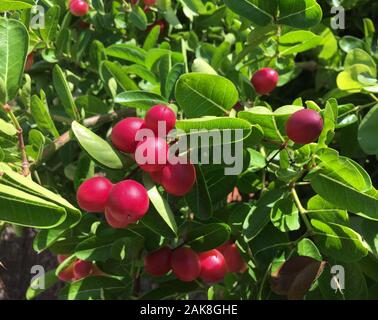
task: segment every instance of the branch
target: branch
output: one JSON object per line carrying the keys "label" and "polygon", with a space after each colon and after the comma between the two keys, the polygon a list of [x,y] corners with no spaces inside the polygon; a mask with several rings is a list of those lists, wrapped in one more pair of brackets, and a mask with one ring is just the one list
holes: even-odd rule
{"label": "branch", "polygon": [[[112,121],[122,117],[135,115],[135,110],[131,109],[120,109],[122,110],[115,111],[108,114],[102,115],[97,115],[83,120],[82,124],[86,127],[93,127],[100,126],[104,124]],[[59,137],[55,139],[55,140],[44,148],[41,159],[40,159],[33,164],[33,167],[37,167],[49,160],[56,152],[68,143],[71,139],[71,130],[68,130]],[[64,118],[68,125],[73,122],[73,120]]]}

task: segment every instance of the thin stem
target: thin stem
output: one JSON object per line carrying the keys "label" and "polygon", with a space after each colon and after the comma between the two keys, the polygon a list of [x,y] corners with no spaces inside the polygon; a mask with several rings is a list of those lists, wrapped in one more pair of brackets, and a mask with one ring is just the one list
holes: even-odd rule
{"label": "thin stem", "polygon": [[291,186],[291,193],[295,203],[304,222],[309,232],[313,232],[311,231],[313,230],[310,222],[307,216],[307,212],[305,208],[303,207],[301,202],[295,189],[295,185]]}
{"label": "thin stem", "polygon": [[265,273],[260,286],[258,292],[257,298],[258,300],[262,300],[262,295],[265,284],[266,281],[271,270],[272,264],[271,262],[267,269]]}
{"label": "thin stem", "polygon": [[280,147],[277,151],[267,162],[265,166],[265,170],[269,165],[282,150],[286,149],[286,148],[288,144],[288,140],[283,143],[282,143]]}
{"label": "thin stem", "polygon": [[378,98],[372,93],[370,93],[369,96],[372,97],[375,102],[378,102]]}
{"label": "thin stem", "polygon": [[30,173],[30,166],[26,152],[24,140],[23,135],[23,130],[19,123],[17,118],[12,111],[10,106],[6,103],[3,107],[4,111],[8,114],[16,129],[18,134],[19,150],[20,148],[22,163],[22,174],[27,177]]}

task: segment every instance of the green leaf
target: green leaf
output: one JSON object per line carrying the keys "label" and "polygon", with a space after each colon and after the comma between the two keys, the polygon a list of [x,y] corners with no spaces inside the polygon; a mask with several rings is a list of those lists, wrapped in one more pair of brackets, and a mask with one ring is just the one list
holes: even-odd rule
{"label": "green leaf", "polygon": [[155,25],[150,31],[145,40],[143,45],[143,49],[147,51],[151,49],[156,46],[158,39],[160,35],[160,27],[159,25]]}
{"label": "green leaf", "polygon": [[57,5],[55,5],[48,9],[46,13],[45,18],[45,27],[40,29],[40,33],[43,40],[47,43],[54,41],[57,33],[60,14],[60,7]]}
{"label": "green leaf", "polygon": [[366,115],[361,122],[358,131],[358,142],[362,149],[366,154],[373,155],[378,155],[378,141],[376,138],[378,135],[378,125],[377,127],[378,119],[378,104],[376,104]]}
{"label": "green leaf", "polygon": [[217,73],[213,68],[213,67],[208,64],[204,59],[200,58],[196,58],[193,62],[192,67],[192,72],[199,73],[203,73],[208,74],[217,75]]}
{"label": "green leaf", "polygon": [[127,107],[130,107],[139,109],[143,109],[147,110],[153,106],[159,104],[166,104],[168,103],[164,98],[157,94],[149,92],[141,91],[128,91],[120,94],[115,97],[115,102]]}
{"label": "green leaf", "polygon": [[297,244],[297,251],[300,256],[306,256],[311,257],[319,261],[321,261],[323,260],[318,248],[316,246],[310,239],[304,238]]}
{"label": "green leaf", "polygon": [[[58,277],[55,274],[55,270],[51,270],[45,273],[44,273],[39,277],[33,280],[33,281],[27,290],[26,295],[26,300],[30,300],[35,298],[48,289],[54,285],[59,281]],[[42,284],[44,285],[42,287],[41,284]],[[39,288],[40,285],[42,288]]]}
{"label": "green leaf", "polygon": [[106,55],[124,60],[133,62],[139,64],[144,65],[145,61],[145,59],[146,51],[134,45],[130,44],[115,44],[105,49]]}
{"label": "green leaf", "polygon": [[[15,97],[21,84],[25,61],[28,49],[29,39],[28,33],[24,25],[19,21],[0,17],[0,83],[0,104],[4,104],[7,103]],[[15,6],[15,8],[19,5],[25,5],[25,3],[16,3],[14,1],[10,3],[11,7]],[[2,7],[5,4],[0,4],[0,12]]]}
{"label": "green leaf", "polygon": [[86,116],[92,116],[100,114],[106,114],[110,111],[111,107],[111,105],[104,102],[100,99],[95,96],[89,95],[79,96],[75,101],[76,105],[81,109],[84,109],[85,111]]}
{"label": "green leaf", "polygon": [[54,123],[49,112],[48,106],[36,95],[33,95],[31,99],[31,104],[30,106],[32,115],[34,120],[37,124],[39,129],[45,132],[48,132],[52,134],[55,138],[59,137],[59,133],[56,128]]}
{"label": "green leaf", "polygon": [[196,217],[201,220],[206,220],[212,217],[213,211],[212,204],[206,181],[201,168],[198,164],[196,167],[196,182],[192,189],[185,197],[186,200],[190,208],[193,212]]}
{"label": "green leaf", "polygon": [[132,6],[132,11],[129,16],[129,19],[131,23],[139,29],[143,31],[146,30],[147,26],[147,18],[145,13],[143,9],[139,6]]}
{"label": "green leaf", "polygon": [[17,130],[12,124],[7,122],[4,120],[0,118],[0,132],[8,136],[15,136],[17,134]]}
{"label": "green leaf", "polygon": [[320,44],[322,40],[322,38],[309,31],[300,30],[298,31],[292,31],[281,36],[279,40],[279,47],[280,55],[288,55],[303,52],[314,48]]}
{"label": "green leaf", "polygon": [[111,146],[110,144],[94,133],[89,129],[74,121],[71,126],[72,131],[83,150],[87,152],[90,157],[98,163],[103,166],[112,169],[123,169],[123,164],[121,158]]}
{"label": "green leaf", "polygon": [[281,232],[285,232],[297,230],[300,228],[299,216],[298,211],[293,201],[289,198],[285,198],[277,201],[274,205],[272,209],[270,214],[270,218],[274,226],[280,230]]}
{"label": "green leaf", "polygon": [[100,66],[100,74],[102,79],[105,84],[107,84],[111,78],[114,78],[123,90],[137,90],[138,88],[137,84],[126,74],[125,70],[119,63],[107,61],[103,61]]}
{"label": "green leaf", "polygon": [[95,236],[88,238],[78,244],[75,248],[75,254],[78,259],[92,261],[105,261],[112,257],[111,249],[114,241],[114,239],[110,238],[102,238]]}
{"label": "green leaf", "polygon": [[324,126],[320,136],[318,140],[318,144],[317,148],[319,149],[322,148],[326,148],[328,145],[332,140],[334,136],[334,132],[336,127],[336,123],[338,116],[338,104],[336,100],[336,99],[331,98],[333,99],[331,99],[327,101],[325,109],[323,113],[324,122]]}
{"label": "green leaf", "polygon": [[[155,219],[152,219],[151,211],[142,219],[143,223],[150,227],[152,226],[149,222],[157,224],[159,219],[164,227],[167,227],[168,233],[164,236],[173,237],[177,235],[177,226],[174,215],[169,205],[166,200],[162,198],[157,188],[149,176],[145,175],[144,174],[143,179],[145,187],[147,190],[149,198],[152,204],[156,211],[157,215],[155,213]],[[151,229],[155,231],[152,227]]]}
{"label": "green leaf", "polygon": [[194,250],[198,252],[202,252],[210,250],[222,245],[229,240],[231,229],[227,224],[221,223],[212,223],[204,225],[196,225],[193,229],[188,232],[186,240],[186,244],[190,246]]}
{"label": "green leaf", "polygon": [[233,1],[235,0],[224,0],[226,6],[236,13],[248,19],[254,23],[260,26],[264,26],[270,24],[273,20],[276,12],[277,6],[276,0],[272,1],[247,0]]}
{"label": "green leaf", "polygon": [[176,85],[175,94],[176,99],[179,105],[183,110],[187,117],[192,118],[209,115],[220,116],[226,114],[235,105],[238,100],[238,92],[233,83],[229,80],[220,76],[207,74],[195,73],[182,75]]}
{"label": "green leaf", "polygon": [[338,208],[347,210],[365,218],[373,220],[378,220],[378,198],[368,193],[363,193],[353,188],[322,173],[317,173],[310,179],[312,188],[324,199],[336,205]]}
{"label": "green leaf", "polygon": [[165,96],[166,96],[168,100],[170,100],[174,98],[174,90],[177,82],[181,75],[185,73],[185,68],[184,64],[180,63],[176,63],[170,70],[166,77],[164,89]]}
{"label": "green leaf", "polygon": [[59,292],[59,299],[64,300],[92,300],[115,299],[124,299],[128,298],[131,293],[132,287],[132,283],[131,279],[126,279],[123,281],[114,278],[102,276],[91,276],[81,280],[69,283]]}
{"label": "green leaf", "polygon": [[14,10],[18,10],[27,9],[31,8],[34,4],[32,1],[28,0],[2,0],[0,4],[0,12],[5,12]]}
{"label": "green leaf", "polygon": [[353,230],[347,227],[333,223],[326,223],[313,219],[311,221],[315,231],[315,240],[318,245],[320,250],[323,254],[328,255],[338,260],[349,263],[357,261],[368,254],[368,250],[359,234]]}
{"label": "green leaf", "polygon": [[322,17],[322,10],[320,5],[314,0],[279,0],[279,7],[280,15],[277,21],[278,23],[287,25],[292,27],[299,28],[308,28],[317,25],[321,21]]}
{"label": "green leaf", "polygon": [[318,156],[321,161],[321,166],[329,177],[342,182],[362,192],[368,191],[373,188],[371,179],[368,173],[357,163],[351,159],[339,155],[337,151],[332,149],[324,149],[322,153]]}
{"label": "green leaf", "polygon": [[65,220],[67,214],[65,209],[53,203],[38,197],[12,187],[0,184],[0,209],[0,220],[1,220],[19,225],[40,228],[51,228],[60,224]]}
{"label": "green leaf", "polygon": [[254,208],[246,217],[243,224],[243,233],[248,242],[256,237],[270,221],[270,213],[276,202],[281,199],[284,190],[280,189],[275,189],[265,193],[257,202]]}
{"label": "green leaf", "polygon": [[76,107],[72,94],[70,89],[65,75],[59,65],[55,65],[52,73],[53,77],[53,81],[54,87],[61,102],[68,116],[69,116],[73,119],[78,120],[80,117],[79,112]]}

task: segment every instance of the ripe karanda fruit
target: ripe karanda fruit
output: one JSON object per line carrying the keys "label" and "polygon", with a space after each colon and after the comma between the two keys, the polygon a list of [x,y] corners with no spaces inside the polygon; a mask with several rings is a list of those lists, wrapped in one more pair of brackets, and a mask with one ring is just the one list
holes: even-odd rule
{"label": "ripe karanda fruit", "polygon": [[298,111],[291,115],[286,124],[286,131],[287,135],[290,139],[296,143],[301,144],[306,144],[311,143],[317,140],[321,133],[323,129],[323,119],[319,113],[311,109],[303,109]]}
{"label": "ripe karanda fruit", "polygon": [[84,16],[88,13],[89,9],[89,6],[87,2],[83,0],[71,0],[69,4],[70,11],[72,15],[79,17]]}
{"label": "ripe karanda fruit", "polygon": [[201,267],[200,277],[204,282],[209,283],[215,283],[221,281],[224,277],[227,272],[227,265],[224,256],[218,250],[214,249],[209,251],[205,252],[199,254],[200,263]]}
{"label": "ripe karanda fruit", "polygon": [[34,63],[34,55],[32,51],[31,53],[29,53],[26,59],[25,67],[25,71],[29,71],[30,70]]}
{"label": "ripe karanda fruit", "polygon": [[273,91],[276,88],[279,78],[278,72],[273,69],[269,68],[263,68],[255,72],[251,80],[252,84],[254,87],[257,93],[261,95],[267,95]]}
{"label": "ripe karanda fruit", "polygon": [[149,200],[147,192],[143,185],[133,180],[125,180],[114,185],[109,195],[105,210],[105,216],[109,224],[115,228],[122,228],[141,219],[147,212],[149,208]]}
{"label": "ripe karanda fruit", "polygon": [[[145,124],[146,128],[150,129],[154,132],[157,137],[158,135],[163,138],[175,127],[176,121],[176,116],[172,109],[167,106],[163,105],[157,105],[148,110],[145,117]],[[161,129],[159,133],[159,125]]]}
{"label": "ripe karanda fruit", "polygon": [[218,248],[218,251],[222,253],[226,262],[228,272],[239,273],[246,271],[247,267],[246,263],[243,259],[235,243],[226,243],[226,244]]}
{"label": "ripe karanda fruit", "polygon": [[164,168],[167,163],[168,149],[169,148],[167,142],[163,139],[159,137],[146,137],[144,140],[138,143],[135,154],[135,162],[139,165],[141,169],[147,172],[153,172],[160,171]]}
{"label": "ripe karanda fruit", "polygon": [[169,272],[171,269],[171,261],[172,251],[169,247],[165,246],[153,252],[148,253],[145,257],[144,260],[144,267],[146,272],[152,275],[157,276],[162,276]]}
{"label": "ripe karanda fruit", "polygon": [[172,254],[171,261],[172,270],[176,277],[180,280],[184,282],[188,282],[193,281],[199,276],[201,270],[200,261],[198,256],[196,252],[191,249],[186,247],[176,249]]}
{"label": "ripe karanda fruit", "polygon": [[87,180],[80,185],[77,191],[77,201],[81,209],[82,209],[88,212],[104,212],[107,201],[111,190],[113,185],[109,180],[104,177],[100,176],[96,176]]}
{"label": "ripe karanda fruit", "polygon": [[119,150],[126,153],[134,153],[138,143],[136,140],[136,136],[137,132],[141,129],[144,124],[144,120],[136,117],[129,117],[119,122],[113,127],[111,135],[111,140],[114,146]]}
{"label": "ripe karanda fruit", "polygon": [[86,261],[78,259],[78,260],[75,261],[73,265],[73,273],[76,280],[82,279],[92,274],[93,270],[93,263],[91,262]]}
{"label": "ripe karanda fruit", "polygon": [[145,0],[143,1],[146,6],[151,6],[156,4],[157,0]]}
{"label": "ripe karanda fruit", "polygon": [[168,163],[163,169],[161,173],[161,183],[166,191],[170,194],[177,196],[183,196],[187,194],[192,188],[195,183],[196,179],[196,171],[194,165],[190,163],[182,163],[178,162],[180,163],[174,164]]}

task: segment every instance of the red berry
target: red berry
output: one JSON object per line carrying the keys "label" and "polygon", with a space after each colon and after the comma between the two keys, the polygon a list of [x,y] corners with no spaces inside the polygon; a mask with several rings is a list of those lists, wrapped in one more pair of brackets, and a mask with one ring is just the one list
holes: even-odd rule
{"label": "red berry", "polygon": [[76,281],[77,280],[84,278],[88,276],[92,273],[93,269],[93,263],[91,262],[86,261],[82,260],[77,260],[73,265],[73,273],[75,277]]}
{"label": "red berry", "polygon": [[214,249],[209,251],[205,252],[199,254],[201,269],[200,276],[203,281],[209,283],[213,283],[221,281],[224,277],[227,272],[227,267],[226,262],[223,256],[218,250]]}
{"label": "red berry", "polygon": [[226,242],[222,245],[216,248],[219,252],[223,253],[223,252],[226,248],[232,244],[232,243],[230,240]]}
{"label": "red berry", "polygon": [[[176,116],[172,109],[164,105],[156,105],[149,110],[146,114],[145,119],[146,128],[151,129],[157,136],[160,132],[160,137],[166,137],[167,133],[168,133],[175,127],[176,121]],[[159,129],[158,131],[159,125],[161,129],[159,133]]]}
{"label": "red berry", "polygon": [[287,135],[290,139],[296,143],[301,144],[307,144],[316,141],[323,129],[323,120],[320,114],[314,110],[308,109],[304,109],[298,111],[291,115],[286,124],[286,131]]}
{"label": "red berry", "polygon": [[87,14],[89,10],[89,6],[87,2],[83,0],[71,0],[69,7],[70,7],[70,11],[72,15],[80,17],[85,15]]}
{"label": "red berry", "polygon": [[185,164],[183,163],[172,164],[168,163],[162,171],[161,178],[161,183],[166,191],[170,194],[177,196],[183,196],[189,192],[192,188],[195,183],[196,179],[196,171],[194,166],[190,163]]}
{"label": "red berry", "polygon": [[154,172],[151,172],[150,174],[151,178],[155,183],[160,184],[162,183],[162,171],[158,171]]}
{"label": "red berry", "polygon": [[176,277],[182,281],[187,282],[193,281],[199,276],[201,269],[199,258],[197,254],[190,248],[183,247],[176,250],[172,253],[171,262],[172,270]]}
{"label": "red berry", "polygon": [[82,209],[88,212],[103,212],[105,208],[106,203],[108,199],[111,188],[112,190],[113,184],[109,180],[101,176],[97,176],[87,180],[81,184],[77,191],[77,201],[81,209]]}
{"label": "red berry", "polygon": [[111,139],[114,146],[118,149],[123,152],[130,153],[134,153],[138,143],[136,140],[136,135],[140,128],[141,129],[144,124],[144,120],[139,118],[133,117],[129,117],[117,123],[114,127],[111,134]]}
{"label": "red berry", "polygon": [[58,278],[63,281],[70,281],[75,280],[75,276],[73,271],[74,267],[74,266],[73,262],[72,264],[68,266],[64,269],[58,274]]}
{"label": "red berry", "polygon": [[34,55],[35,54],[31,53],[29,54],[28,54],[25,65],[25,71],[29,71],[33,65],[34,63]]}
{"label": "red berry", "polygon": [[69,257],[69,255],[57,255],[57,260],[60,264],[61,263]]}
{"label": "red berry", "polygon": [[110,193],[108,201],[105,210],[106,218],[110,225],[120,228],[124,227],[141,219],[147,212],[149,208],[149,200],[147,192],[143,185],[133,180],[125,180],[114,185]]}
{"label": "red berry", "polygon": [[270,93],[276,88],[279,78],[278,72],[273,69],[269,68],[261,68],[263,69],[258,70],[253,76],[251,81],[257,93],[261,95],[266,95]]}
{"label": "red berry", "polygon": [[143,170],[147,172],[152,172],[161,171],[167,163],[168,147],[167,142],[163,139],[159,137],[147,137],[146,139],[138,143],[135,154],[135,159],[137,163],[141,168]]}
{"label": "red berry", "polygon": [[112,213],[110,209],[106,208],[105,211],[105,217],[107,222],[111,227],[119,229],[127,227],[131,222],[130,221],[126,219],[120,220],[120,221],[113,217]]}
{"label": "red berry", "polygon": [[229,272],[235,272],[233,273],[243,272],[247,269],[247,265],[241,256],[239,251],[235,243],[233,243],[226,246],[225,247],[221,252],[223,255]]}
{"label": "red berry", "polygon": [[144,4],[147,6],[151,6],[156,4],[156,0],[144,0]]}
{"label": "red berry", "polygon": [[152,275],[157,276],[162,276],[169,272],[171,269],[171,259],[172,251],[169,247],[165,246],[153,252],[151,252],[146,255],[144,259],[144,267],[146,271],[147,272]]}

